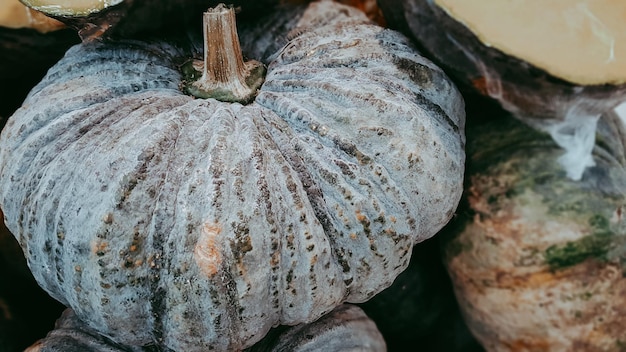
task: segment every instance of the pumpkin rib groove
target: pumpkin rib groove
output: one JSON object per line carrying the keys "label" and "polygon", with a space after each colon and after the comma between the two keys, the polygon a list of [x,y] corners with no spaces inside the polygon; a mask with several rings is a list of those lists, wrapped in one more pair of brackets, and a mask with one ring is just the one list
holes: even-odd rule
{"label": "pumpkin rib groove", "polygon": [[[289,272],[285,265],[291,259],[284,255],[281,257],[279,254],[274,260],[270,261],[272,267],[269,271],[276,272],[272,274],[268,288],[268,292],[276,307],[280,307],[278,314],[281,318],[287,314],[284,308],[286,305],[281,293],[287,291],[288,287],[286,278]],[[282,151],[277,141],[269,130],[269,125],[268,116],[262,112],[262,123],[257,123],[256,125],[259,131],[259,134],[264,136],[266,141],[272,145],[272,149],[275,149],[279,152],[275,159],[282,158],[276,161],[280,163],[288,162],[286,156]],[[270,240],[271,243],[275,243],[276,249],[279,253],[286,253],[289,246],[284,244],[284,236],[281,236],[282,231],[277,229],[276,241]],[[265,209],[268,219],[273,219],[277,217],[272,211],[271,202],[267,202]],[[267,179],[263,176],[267,170],[263,167],[258,166],[258,170],[264,170],[259,173],[267,188]],[[292,184],[294,182],[291,178],[288,183]],[[272,281],[278,281],[278,285],[272,283]],[[288,194],[295,195],[294,191]],[[265,196],[270,197],[269,192]],[[281,219],[276,219],[280,223]],[[261,122],[261,119],[256,120]]]}
{"label": "pumpkin rib groove", "polygon": [[[277,213],[273,209],[271,200],[273,191],[279,193],[278,189],[272,191],[272,186],[268,180],[269,174],[267,167],[265,157],[260,149],[258,152],[258,159],[263,159],[256,162],[255,167],[259,175],[259,179],[258,184],[261,191],[257,202],[263,204],[263,211],[271,226],[266,243],[271,249],[269,264],[269,272],[267,288],[268,297],[272,303],[272,307],[278,311],[277,316],[283,316],[282,303],[280,292],[284,292],[285,288],[280,286],[284,282],[282,279],[284,272],[282,265],[286,260],[279,259],[281,251],[283,252],[283,244],[281,232],[275,225],[282,222]],[[258,123],[256,124],[260,134],[277,149],[276,142],[270,137],[267,128],[267,121],[262,111],[263,126]],[[276,160],[277,164],[283,162],[283,160]]]}
{"label": "pumpkin rib groove", "polygon": [[[342,223],[342,220],[330,215],[334,212],[328,204],[328,200],[322,198],[319,202],[314,199],[310,199],[316,210],[316,215],[322,225],[327,236],[333,244],[332,248],[335,249],[335,254],[336,260],[342,267],[344,271],[344,281],[349,290],[346,294],[346,297],[350,297],[350,292],[354,290],[356,294],[366,296],[370,293],[366,291],[360,293],[358,289],[348,287],[350,287],[356,275],[355,271],[359,270],[360,264],[353,267],[350,263],[351,260],[347,258],[352,254],[336,249],[344,246],[336,241],[340,238],[349,234],[337,231],[334,224]],[[304,110],[293,105],[295,104],[294,99],[283,98],[281,102],[270,103],[267,99],[273,95],[267,92],[265,92],[256,99],[262,99],[267,106],[275,105],[274,110],[279,111],[281,116],[283,116],[288,121],[293,119],[296,120],[306,119],[306,117],[298,116],[297,114],[301,114]],[[307,175],[310,173],[314,173],[317,175],[312,179],[317,180],[321,180],[325,178],[316,171],[327,169],[325,162],[319,156],[312,160],[310,156],[306,160],[302,159],[302,154],[298,154],[291,152],[297,156],[297,160],[302,160],[304,166],[300,167],[294,167],[294,169],[299,170],[304,167],[307,171]],[[393,187],[397,195],[403,194],[402,190],[391,185],[396,184],[393,180],[387,179],[388,187]],[[325,147],[332,151],[331,147],[335,148],[333,143],[338,143],[337,140],[340,137],[334,137],[335,141]],[[373,240],[372,233],[368,233],[369,224],[368,223],[365,233],[367,237]],[[364,298],[351,297],[349,300],[361,301]],[[300,135],[312,134],[303,129],[303,132],[299,132]],[[352,188],[354,195],[358,194],[358,187]],[[369,199],[368,195],[363,194],[360,198],[363,199]],[[331,172],[337,175],[341,174],[340,170],[332,171]],[[394,270],[400,270],[402,265],[394,266]],[[306,179],[311,178],[311,176],[301,176],[301,179]],[[388,193],[391,188],[388,188],[380,192]],[[404,196],[407,202],[411,200],[408,196]],[[338,200],[334,200],[335,204],[340,204]],[[342,158],[339,156],[333,155],[334,158]],[[301,140],[305,143],[310,143],[303,139]],[[354,160],[355,165],[357,165],[358,161]],[[350,220],[356,223],[358,223],[357,220]],[[329,152],[331,156],[335,152]],[[325,152],[319,155],[326,155]],[[368,221],[364,216],[363,220]],[[274,98],[279,100],[281,99],[276,97]],[[410,235],[405,237],[409,239]],[[293,118],[292,114],[296,114]],[[408,262],[403,263],[408,265]],[[286,158],[293,161],[293,159]],[[410,239],[409,242],[413,242]],[[344,154],[349,155],[350,153]],[[396,240],[393,241],[397,243]],[[386,263],[384,265],[386,268]]]}
{"label": "pumpkin rib groove", "polygon": [[[59,84],[75,79],[81,76],[88,76],[93,74],[92,69],[101,65],[97,63],[114,62],[119,59],[127,64],[118,64],[119,70],[109,70],[116,74],[120,77],[127,77],[126,74],[134,75],[142,70],[145,70],[147,74],[161,76],[166,80],[173,79],[173,82],[180,80],[172,78],[180,76],[176,68],[167,60],[173,56],[164,52],[146,51],[146,44],[142,45],[138,45],[131,50],[120,50],[116,44],[113,48],[101,49],[103,43],[94,43],[86,47],[78,46],[69,49],[66,55],[72,57],[72,60],[64,60],[56,64],[49,70],[48,74],[29,94],[29,96],[40,93],[40,89],[50,85],[50,83]],[[139,67],[140,71],[131,71],[126,67],[144,62],[146,64]],[[110,82],[119,83],[119,80],[102,80],[98,83]],[[164,75],[163,69],[168,69],[167,75]],[[172,88],[177,89],[177,84],[173,84]],[[142,82],[139,76],[137,81]],[[113,55],[113,59],[107,56]]]}
{"label": "pumpkin rib groove", "polygon": [[[293,140],[299,137],[292,135],[294,131],[292,126],[285,126],[285,121],[274,120],[272,131],[281,127],[281,133],[286,135],[287,131],[291,131],[288,141],[283,137],[276,133],[269,132],[272,137],[272,140],[277,141],[276,145],[284,160],[288,162],[292,170],[294,170],[298,176],[301,186],[304,190],[308,201],[313,209],[315,218],[321,227],[325,238],[329,241],[331,250],[336,262],[340,263],[343,269],[344,273],[350,269],[345,259],[345,254],[339,251],[335,245],[333,238],[339,235],[332,225],[330,218],[330,211],[325,207],[325,203],[322,196],[319,191],[319,187],[314,186],[315,182],[309,170],[301,156],[294,147]],[[347,297],[350,289],[346,288],[342,294],[343,298]],[[353,278],[343,278],[344,282]]]}
{"label": "pumpkin rib groove", "polygon": [[[319,191],[319,187],[315,186],[315,182],[303,159],[292,145],[293,139],[286,143],[278,143],[279,150],[283,157],[289,164],[296,173],[298,177],[299,183],[304,191],[307,198],[306,199],[312,208],[316,220],[319,225],[325,238],[329,241],[331,250],[335,257],[341,258],[336,251],[332,238],[336,237],[336,234],[329,219],[328,210],[323,209],[320,203],[323,203],[323,198]],[[273,138],[276,139],[277,137],[274,133]],[[291,130],[288,126],[286,130]],[[298,138],[294,136],[289,136],[293,138]],[[342,291],[347,291],[347,289],[342,289]],[[347,295],[347,292],[342,295]]]}
{"label": "pumpkin rib groove", "polygon": [[429,112],[432,112],[432,115],[438,118],[439,122],[440,120],[439,126],[449,126],[452,130],[451,132],[455,133],[459,133],[459,127],[449,116],[442,108],[441,106],[427,99],[423,95],[419,95],[415,94],[415,101],[421,105],[426,107]]}
{"label": "pumpkin rib groove", "polygon": [[[280,112],[280,115],[289,120],[292,126],[300,125],[297,130],[299,134],[313,136],[322,135],[317,139],[321,141],[329,140],[324,146],[329,147],[334,145],[338,147],[342,147],[341,137],[335,135],[330,132],[326,132],[323,125],[321,127],[317,122],[313,124],[310,111],[301,105],[296,105],[296,99],[288,96],[283,99],[266,91],[259,95],[257,100],[260,104],[270,108],[273,100],[282,100],[274,109]],[[392,189],[396,189],[395,195],[399,196],[402,192],[400,188],[396,188],[396,182],[388,177],[389,172],[384,172],[384,183],[389,186],[384,192],[388,192]],[[344,146],[343,150],[346,155],[354,158],[363,153]],[[373,159],[366,155],[360,156],[364,161]],[[355,165],[359,165],[360,161],[356,159],[350,161]],[[382,174],[382,170],[387,170],[387,167],[383,167],[375,171]],[[411,197],[405,196],[405,200],[409,201]],[[307,96],[307,100],[311,101],[313,98]],[[324,129],[324,132],[319,132],[320,129]],[[305,179],[311,178],[308,175]]]}
{"label": "pumpkin rib groove", "polygon": [[294,81],[286,80],[280,81],[274,80],[265,85],[267,91],[297,94],[308,94],[312,91],[316,93],[316,99],[337,105],[343,108],[351,107],[352,109],[365,106],[378,105],[383,106],[384,98],[374,99],[372,94],[357,93],[344,85],[336,84],[337,85],[329,84],[325,79],[325,82],[305,81]]}
{"label": "pumpkin rib groove", "polygon": [[[175,131],[175,136],[165,135],[169,139],[156,142],[158,146],[171,144],[171,148],[159,148],[149,157],[145,159],[144,165],[148,165],[157,155],[166,161],[165,172],[162,178],[162,182],[158,183],[155,193],[153,210],[151,215],[148,236],[148,245],[156,250],[155,257],[155,264],[151,269],[153,279],[150,284],[150,290],[155,293],[150,296],[150,310],[148,314],[152,317],[151,328],[154,341],[160,343],[164,340],[164,336],[167,332],[165,326],[168,308],[167,303],[167,283],[163,281],[162,272],[169,272],[171,268],[171,257],[165,254],[164,244],[168,242],[166,238],[172,237],[173,224],[160,225],[167,219],[174,218],[176,214],[170,214],[167,210],[168,201],[161,198],[166,194],[178,194],[177,190],[165,190],[166,186],[179,184],[175,176],[172,181],[171,164],[177,160],[173,157],[181,132],[181,123],[178,123],[178,116],[173,113],[174,118],[167,131]],[[170,204],[176,204],[176,195]],[[146,168],[145,173],[149,173]]]}
{"label": "pumpkin rib groove", "polygon": [[[214,318],[217,323],[217,328],[231,331],[234,337],[238,332],[234,330],[233,326],[239,326],[235,323],[237,319],[236,288],[232,283],[233,269],[230,265],[222,264],[227,261],[223,258],[222,263],[216,264],[213,280],[219,283],[214,293],[215,297],[213,304],[217,306],[222,305],[222,313]],[[220,153],[227,152],[229,148],[226,135],[222,132],[215,136],[207,146],[210,154],[210,159],[206,161],[208,169],[214,181],[215,193],[212,199],[212,204],[220,204],[222,197],[228,197],[228,192],[224,190],[223,184],[232,183],[227,180],[229,167],[217,161],[229,159],[222,157]],[[209,129],[216,124],[224,126],[231,122],[234,117],[233,112],[214,101],[207,101],[206,105],[199,102],[199,106],[212,105],[213,113],[207,120],[203,127]],[[226,223],[221,223],[219,219],[228,215],[222,213],[221,206],[216,206],[216,211],[213,219],[207,218],[202,220],[208,223],[214,223],[226,233]],[[222,246],[215,249],[228,258]],[[181,339],[181,336],[172,336],[171,339]],[[225,128],[216,127],[216,131],[221,131]],[[203,115],[198,110],[198,117]],[[228,131],[235,130],[229,126]],[[234,134],[232,138],[238,138]],[[189,141],[195,144],[194,140]],[[175,182],[180,183],[181,179]],[[176,319],[173,315],[171,319]]]}

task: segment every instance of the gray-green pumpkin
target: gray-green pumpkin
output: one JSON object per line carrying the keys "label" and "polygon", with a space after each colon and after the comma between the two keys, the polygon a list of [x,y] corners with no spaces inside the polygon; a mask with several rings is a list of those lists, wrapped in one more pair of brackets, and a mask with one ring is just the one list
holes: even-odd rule
{"label": "gray-green pumpkin", "polygon": [[[350,304],[343,304],[314,322],[290,327],[284,327],[272,331],[263,339],[245,351],[250,352],[297,352],[325,350],[340,352],[345,351],[382,352],[386,351],[386,344],[375,323],[358,307]],[[67,309],[57,321],[54,328],[46,337],[41,339],[24,351],[27,352],[120,352],[124,351],[149,352],[155,349],[119,345],[95,332],[78,319],[72,309]]]}
{"label": "gray-green pumpkin", "polygon": [[35,278],[51,295],[72,308],[80,319],[113,341],[126,345],[154,345],[179,351],[243,349],[261,339],[272,326],[310,323],[344,302],[364,302],[386,287],[407,267],[413,245],[436,234],[453,215],[461,194],[464,165],[464,103],[456,88],[439,68],[419,55],[402,35],[371,24],[360,11],[324,0],[283,16],[293,20],[279,38],[287,43],[269,59],[265,82],[249,105],[194,98],[180,92],[182,62],[193,56],[196,43],[140,42],[91,43],[72,48],[33,91],[9,121],[0,139],[0,199],[6,224],[19,240]]}

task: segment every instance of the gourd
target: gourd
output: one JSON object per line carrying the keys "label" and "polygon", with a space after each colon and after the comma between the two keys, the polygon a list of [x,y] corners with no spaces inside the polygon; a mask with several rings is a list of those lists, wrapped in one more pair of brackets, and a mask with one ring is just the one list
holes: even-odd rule
{"label": "gourd", "polygon": [[551,159],[559,152],[558,147],[549,137],[500,112],[498,118],[486,118],[480,123],[468,125],[468,164],[467,211],[461,211],[458,220],[444,238],[445,262],[469,328],[488,351],[535,350],[555,351],[584,350],[618,351],[623,349],[626,333],[618,327],[625,324],[623,311],[626,286],[623,267],[626,256],[626,224],[623,213],[626,197],[625,127],[622,120],[614,114],[606,114],[600,120],[593,154],[597,165],[587,169],[580,181],[572,181]]}
{"label": "gourd", "polygon": [[[178,351],[243,349],[260,340],[272,326],[310,323],[344,302],[364,302],[386,287],[407,267],[413,245],[436,234],[453,215],[461,194],[464,165],[464,103],[457,89],[440,69],[419,55],[403,35],[372,24],[358,10],[324,0],[283,16],[299,19],[295,27],[284,27],[287,44],[268,61],[265,81],[248,104],[194,98],[183,93],[200,76],[201,62],[188,61],[195,53],[196,42],[139,41],[93,42],[73,47],[29,95],[23,106],[11,117],[0,137],[0,203],[8,227],[21,244],[35,278],[50,295],[72,308],[89,327],[117,343],[138,346],[152,345]],[[219,15],[216,24],[224,30],[221,35],[209,35],[207,40],[237,51],[230,17]],[[245,86],[256,79],[224,74],[225,67],[217,64],[216,76],[242,80],[232,85]],[[238,56],[215,58],[206,49],[208,66],[220,60],[240,68]]]}
{"label": "gourd", "polygon": [[[358,306],[345,304],[338,307],[315,322],[277,330],[269,335],[246,351],[251,352],[308,351],[322,350],[339,351],[386,351],[385,342],[373,321],[368,318]],[[26,350],[25,352],[75,352],[89,351],[94,352],[151,351],[146,348],[135,348],[127,346],[120,346],[96,333],[79,320],[71,309],[67,309],[58,320],[54,330]]]}
{"label": "gourd", "polygon": [[583,0],[546,2],[481,0],[472,2],[455,0],[381,0],[379,4],[390,25],[411,34],[427,55],[443,68],[463,87],[473,89],[497,100],[504,108],[531,125],[550,134],[559,145],[565,149],[565,154],[556,157],[572,179],[580,179],[586,167],[593,166],[594,161],[591,157],[597,120],[601,114],[612,109],[624,100],[626,89],[626,52],[617,43],[624,42],[626,5],[622,2],[608,1],[591,2]]}
{"label": "gourd", "polygon": [[367,316],[361,308],[350,304],[345,304],[336,308],[331,312],[323,316],[315,322],[275,330],[247,351],[252,352],[305,351],[317,351],[321,350],[338,351],[367,351],[371,352],[386,351],[386,344],[374,321]]}
{"label": "gourd", "polygon": [[[106,39],[112,37],[133,37],[149,35],[151,33],[169,33],[186,29],[189,24],[200,25],[201,13],[209,6],[216,6],[220,1],[210,0],[163,0],[159,1],[119,0],[19,0],[29,7],[78,30],[80,37],[85,41]],[[240,7],[243,17],[253,17],[266,12],[280,1],[274,0],[234,0],[230,3]]]}

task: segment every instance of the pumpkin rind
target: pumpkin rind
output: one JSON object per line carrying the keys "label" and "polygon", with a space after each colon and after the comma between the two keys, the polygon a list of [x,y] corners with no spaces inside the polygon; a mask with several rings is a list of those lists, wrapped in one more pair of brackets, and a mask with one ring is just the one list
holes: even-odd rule
{"label": "pumpkin rind", "polygon": [[[63,306],[49,297],[36,283],[28,267],[20,246],[12,235],[3,224],[0,224],[0,351],[22,351],[35,340],[45,335],[55,320],[64,308]],[[2,211],[0,215],[3,219]]]}
{"label": "pumpkin rind", "polygon": [[310,6],[290,42],[270,61],[266,80],[254,103],[245,106],[191,98],[178,91],[181,78],[176,65],[193,53],[183,45],[135,42],[93,43],[74,47],[46,76],[8,122],[0,142],[2,206],[8,225],[21,244],[37,281],[53,296],[73,308],[80,319],[118,343],[135,346],[153,344],[180,351],[242,349],[255,343],[273,326],[312,322],[343,302],[363,302],[387,286],[407,266],[413,245],[433,235],[452,217],[462,190],[464,158],[463,99],[441,70],[415,52],[405,38],[395,32],[359,20],[318,27],[319,13],[356,11],[329,1]]}
{"label": "pumpkin rind", "polygon": [[327,350],[332,351],[347,351],[382,352],[387,351],[386,344],[376,325],[359,307],[347,303],[336,308],[316,321],[308,324],[302,324],[288,328],[273,335],[269,334],[262,340],[246,352],[315,351]]}
{"label": "pumpkin rind", "polygon": [[53,330],[48,333],[45,337],[39,340],[23,352],[82,352],[86,351],[95,352],[112,352],[135,351],[140,352],[142,349],[118,345],[106,338],[101,336],[96,332],[90,329],[81,321],[71,309],[65,309],[56,323]]}
{"label": "pumpkin rind", "polygon": [[625,126],[614,114],[607,114],[599,122],[597,140],[593,153],[598,165],[587,170],[581,181],[572,181],[550,160],[559,150],[548,136],[537,132],[508,116],[468,128],[468,211],[445,243],[446,263],[454,284],[456,294],[470,328],[479,341],[490,351],[531,350],[555,350],[622,351],[626,335],[620,327],[624,326],[626,282],[623,274],[624,270],[626,222],[623,216],[626,192]]}

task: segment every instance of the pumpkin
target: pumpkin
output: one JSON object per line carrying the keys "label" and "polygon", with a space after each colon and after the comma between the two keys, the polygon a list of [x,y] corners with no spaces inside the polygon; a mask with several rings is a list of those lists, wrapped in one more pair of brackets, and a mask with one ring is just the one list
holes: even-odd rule
{"label": "pumpkin", "polygon": [[626,127],[614,113],[604,115],[599,122],[597,139],[593,150],[596,166],[587,169],[580,181],[573,181],[551,161],[560,149],[546,134],[538,132],[501,111],[497,119],[492,117],[468,126],[467,211],[462,211],[444,238],[445,260],[460,305],[471,331],[488,351],[618,351],[624,349],[625,333],[626,281],[623,267],[626,257],[626,223],[623,212],[626,201]]}
{"label": "pumpkin", "polygon": [[262,340],[247,351],[251,352],[290,351],[319,351],[323,350],[334,351],[386,351],[386,343],[374,322],[356,305],[345,304],[336,308],[316,321],[308,324],[302,324],[292,327],[287,327],[276,329],[269,334]]}
{"label": "pumpkin", "polygon": [[[188,23],[199,24],[201,12],[209,6],[216,6],[220,1],[210,0],[162,0],[158,2],[153,1],[123,0],[20,0],[29,7],[76,29],[83,40],[87,41],[112,37],[132,37],[141,36],[156,32],[165,33],[184,30]],[[280,1],[274,0],[234,0],[230,2],[242,9],[242,16],[247,17],[257,16],[267,11]]]}
{"label": "pumpkin", "polygon": [[46,336],[24,350],[24,352],[58,352],[62,351],[69,352],[80,352],[84,351],[97,352],[112,352],[135,351],[141,351],[141,348],[129,348],[119,345],[100,335],[92,330],[76,317],[76,314],[70,309],[65,309],[55,324],[54,327]]}
{"label": "pumpkin", "polygon": [[224,12],[223,21],[211,22],[223,33],[206,39],[225,50],[206,50],[205,69],[220,61],[213,73],[204,71],[202,62],[188,61],[198,43],[151,41],[92,42],[73,47],[29,95],[23,106],[10,118],[0,138],[0,198],[6,224],[21,244],[35,278],[47,292],[71,308],[90,328],[123,345],[154,345],[179,351],[243,349],[261,339],[272,326],[312,322],[344,302],[364,302],[386,287],[407,267],[413,245],[436,234],[453,215],[461,195],[464,166],[464,102],[456,88],[441,70],[418,54],[402,34],[371,24],[359,10],[324,0],[299,9],[300,14],[284,13],[285,18],[300,18],[295,28],[285,28],[289,42],[271,57],[263,85],[247,105],[192,97],[181,92],[222,82],[237,96],[240,88],[249,94],[247,73],[259,74],[258,65],[244,65],[237,54],[230,11],[209,11],[207,17]]}
{"label": "pumpkin", "polygon": [[[339,351],[386,351],[385,342],[373,321],[366,316],[361,309],[353,305],[343,304],[313,323],[299,325],[275,330],[258,343],[245,351],[249,352],[308,351],[322,350]],[[88,351],[95,352],[150,351],[151,349],[119,345],[93,331],[82,322],[71,309],[67,309],[58,320],[54,329],[45,337],[28,348],[25,352],[76,352]]]}
{"label": "pumpkin", "polygon": [[594,165],[591,153],[597,120],[600,114],[611,110],[625,99],[626,87],[626,50],[615,44],[624,41],[626,3],[611,1],[590,2],[583,0],[546,2],[481,0],[472,2],[455,0],[380,0],[379,4],[390,25],[412,35],[427,55],[442,67],[464,87],[470,87],[497,100],[506,109],[533,126],[551,134],[557,143],[565,149],[565,153],[557,158],[572,179],[580,179],[586,167]]}

